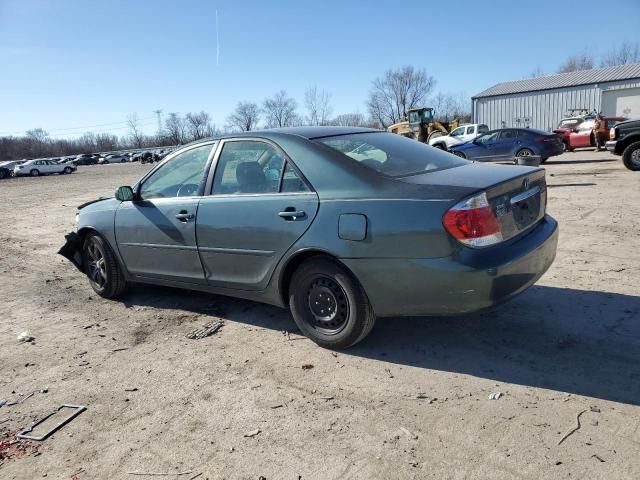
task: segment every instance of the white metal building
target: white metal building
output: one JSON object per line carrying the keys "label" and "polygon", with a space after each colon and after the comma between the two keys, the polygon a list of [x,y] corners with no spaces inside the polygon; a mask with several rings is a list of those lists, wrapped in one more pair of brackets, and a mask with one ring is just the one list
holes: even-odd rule
{"label": "white metal building", "polygon": [[630,64],[619,66],[581,71],[500,83],[472,97],[472,110],[474,122],[487,124],[491,129],[507,127],[531,127],[549,131],[556,127],[560,119],[567,116],[572,110],[601,111],[603,115],[633,118],[640,118],[640,64]]}

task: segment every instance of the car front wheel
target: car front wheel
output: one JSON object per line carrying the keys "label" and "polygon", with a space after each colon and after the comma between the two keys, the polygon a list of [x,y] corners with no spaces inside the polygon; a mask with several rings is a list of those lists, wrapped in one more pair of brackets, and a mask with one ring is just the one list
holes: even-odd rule
{"label": "car front wheel", "polygon": [[640,142],[634,142],[625,148],[622,156],[625,167],[633,171],[640,171]]}
{"label": "car front wheel", "polygon": [[373,328],[376,318],[372,307],[362,287],[346,268],[334,261],[327,258],[314,258],[302,264],[292,276],[289,288],[289,306],[294,320],[304,335],[322,347],[334,349],[348,348],[363,339]]}
{"label": "car front wheel", "polygon": [[63,173],[67,174],[71,174],[72,173],[72,169],[69,167],[65,167]]}
{"label": "car front wheel", "polygon": [[30,171],[30,175],[33,177],[39,176],[40,174],[39,170],[35,169],[33,169]]}
{"label": "car front wheel", "polygon": [[466,155],[463,152],[455,151],[454,150],[453,154],[458,157],[465,159],[466,159]]}
{"label": "car front wheel", "polygon": [[118,296],[126,289],[126,282],[122,271],[117,261],[113,252],[104,239],[97,234],[93,233],[88,235],[84,242],[83,250],[84,268],[89,280],[91,286],[96,293],[105,298],[113,298]]}

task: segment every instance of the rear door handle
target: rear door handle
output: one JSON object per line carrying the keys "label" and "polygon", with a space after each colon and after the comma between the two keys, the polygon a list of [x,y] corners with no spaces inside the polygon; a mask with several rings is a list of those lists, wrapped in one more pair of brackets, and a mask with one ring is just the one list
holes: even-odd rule
{"label": "rear door handle", "polygon": [[187,211],[182,211],[174,216],[174,217],[180,221],[185,222],[192,220],[195,216],[194,214],[186,212]]}
{"label": "rear door handle", "polygon": [[289,221],[293,220],[293,221],[305,218],[307,214],[303,211],[298,211],[291,209],[293,210],[287,210],[279,212],[278,215],[282,218]]}

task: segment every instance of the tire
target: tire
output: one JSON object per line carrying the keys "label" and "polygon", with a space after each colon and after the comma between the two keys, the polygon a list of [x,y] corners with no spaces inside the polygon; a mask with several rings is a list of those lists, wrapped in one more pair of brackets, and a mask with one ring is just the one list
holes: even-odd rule
{"label": "tire", "polygon": [[36,177],[40,175],[40,171],[37,169],[33,169],[30,171],[30,175],[33,177]]}
{"label": "tire", "polygon": [[0,169],[0,179],[3,179],[8,177],[9,176],[7,171],[4,169]]}
{"label": "tire", "polygon": [[441,150],[447,150],[445,144],[441,143],[437,143],[433,145],[431,145],[435,148],[437,148]]}
{"label": "tire", "polygon": [[535,155],[533,151],[531,149],[527,148],[522,148],[516,153],[516,157],[524,157],[531,156]]}
{"label": "tire", "polygon": [[69,167],[65,167],[63,171],[64,174],[70,174],[72,173],[72,169]]}
{"label": "tire", "polygon": [[122,294],[126,287],[126,280],[112,250],[104,239],[99,235],[95,233],[90,233],[85,239],[83,246],[83,263],[85,272],[89,280],[90,285],[97,294],[105,298],[114,298]]}
{"label": "tire", "polygon": [[451,152],[456,156],[460,158],[465,159],[467,158],[465,154],[462,152],[456,151]]}
{"label": "tire", "polygon": [[541,163],[543,164],[547,162],[549,158],[547,157],[548,158],[543,158],[541,159]]}
{"label": "tire", "polygon": [[289,307],[294,320],[304,335],[322,347],[332,349],[345,349],[361,341],[373,328],[376,318],[372,307],[362,287],[346,268],[331,259],[316,257],[305,262],[293,273],[289,286]]}
{"label": "tire", "polygon": [[633,171],[640,171],[640,141],[629,144],[624,150],[622,156],[623,162],[626,168]]}

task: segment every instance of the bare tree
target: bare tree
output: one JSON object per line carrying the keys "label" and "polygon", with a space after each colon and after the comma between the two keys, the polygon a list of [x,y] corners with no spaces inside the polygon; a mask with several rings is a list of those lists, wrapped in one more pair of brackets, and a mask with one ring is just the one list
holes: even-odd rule
{"label": "bare tree", "polygon": [[49,136],[47,132],[41,128],[37,128],[26,131],[26,138],[31,147],[29,149],[32,156],[37,157],[42,156]]}
{"label": "bare tree", "polygon": [[347,113],[338,115],[329,122],[332,125],[339,126],[362,127],[366,126],[367,124],[365,117],[359,113]]}
{"label": "bare tree", "polygon": [[326,90],[318,90],[317,86],[314,85],[306,90],[305,95],[305,107],[308,111],[307,122],[312,125],[327,125],[328,121],[334,109],[330,106],[331,96]]}
{"label": "bare tree", "polygon": [[573,55],[566,59],[564,63],[558,69],[557,73],[567,73],[577,71],[593,69],[594,65],[594,60],[593,56],[586,52]]}
{"label": "bare tree", "polygon": [[611,50],[604,55],[600,65],[603,67],[607,67],[628,64],[640,62],[640,44],[637,42],[633,43],[625,41],[617,48]]}
{"label": "bare tree", "polygon": [[267,128],[288,127],[298,125],[301,123],[299,115],[296,113],[297,103],[293,98],[287,96],[286,91],[281,90],[271,98],[264,100],[263,105],[263,109],[265,116],[265,124]]}
{"label": "bare tree", "polygon": [[118,139],[116,135],[105,133],[100,133],[95,135],[95,142],[96,150],[102,152],[112,151],[118,149]]}
{"label": "bare tree", "polygon": [[424,70],[417,70],[412,66],[405,66],[397,70],[388,70],[382,78],[378,78],[373,81],[373,87],[368,97],[367,105],[370,115],[384,127],[404,120],[409,109],[422,106],[422,104],[433,89],[435,84],[435,79]]}
{"label": "bare tree", "polygon": [[212,128],[210,121],[210,117],[208,113],[202,111],[198,113],[186,113],[186,121],[187,129],[192,140],[196,140],[210,136],[211,136]]}
{"label": "bare tree", "polygon": [[259,122],[260,112],[259,106],[255,103],[251,102],[242,102],[241,100],[238,104],[234,112],[227,117],[227,123],[229,128],[233,130],[239,130],[244,132],[254,130]]}
{"label": "bare tree", "polygon": [[140,128],[137,113],[132,113],[127,118],[127,125],[129,130],[129,134],[131,141],[136,148],[142,148],[144,141],[144,135]]}
{"label": "bare tree", "polygon": [[185,119],[177,113],[173,112],[169,113],[165,121],[164,129],[164,133],[169,143],[173,145],[179,145],[185,143],[187,139],[187,131]]}
{"label": "bare tree", "polygon": [[541,67],[541,66],[538,65],[534,70],[532,70],[526,78],[536,78],[545,76],[545,73]]}

